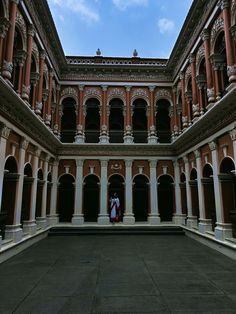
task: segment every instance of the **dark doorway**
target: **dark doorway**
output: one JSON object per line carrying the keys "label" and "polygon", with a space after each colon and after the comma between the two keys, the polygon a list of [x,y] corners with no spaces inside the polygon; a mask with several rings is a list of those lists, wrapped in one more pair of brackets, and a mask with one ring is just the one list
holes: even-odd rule
{"label": "dark doorway", "polygon": [[74,181],[75,181],[72,175],[66,174],[59,179],[58,200],[58,206],[59,222],[71,222],[73,213],[74,213],[74,199],[75,201]]}
{"label": "dark doorway", "polygon": [[69,97],[66,97],[62,102],[62,106],[63,114],[61,120],[61,141],[65,143],[73,143],[75,138],[76,128],[76,112],[75,114],[76,106],[76,102],[73,98]]}
{"label": "dark doorway", "polygon": [[124,180],[122,176],[118,175],[112,175],[109,179],[109,198],[116,192],[118,197],[120,201],[121,219],[122,221],[123,217],[123,214],[125,210],[124,205]]}
{"label": "dark doorway", "polygon": [[84,218],[85,222],[96,222],[98,218],[99,210],[100,206],[99,205],[99,198],[100,200],[99,193],[99,180],[97,176],[93,175],[90,175],[85,178],[84,182],[83,199],[83,208]]}
{"label": "dark doorway", "polygon": [[110,106],[109,125],[109,131],[110,143],[123,143],[124,123],[123,107],[123,103],[122,100],[118,99],[112,99],[110,102]]}
{"label": "dark doorway", "polygon": [[134,101],[133,106],[133,120],[132,118],[133,132],[134,142],[137,143],[147,143],[147,104],[145,100],[141,99],[138,99]]}
{"label": "dark doorway", "polygon": [[99,109],[100,105],[98,100],[94,98],[93,98],[86,101],[86,109],[85,128],[85,142],[88,143],[97,143],[99,142],[100,130],[100,116]]}
{"label": "dark doorway", "polygon": [[26,164],[24,169],[24,173],[23,192],[22,198],[21,215],[21,223],[30,219],[30,212],[31,198],[32,184],[34,179],[32,176],[32,168],[30,164]]}
{"label": "dark doorway", "polygon": [[142,175],[139,175],[134,178],[133,183],[134,183],[133,188],[133,211],[136,223],[138,221],[147,221],[148,216],[149,204],[149,188],[148,184],[149,182],[146,176]]}
{"label": "dark doorway", "polygon": [[173,187],[173,178],[168,175],[163,175],[159,177],[158,182],[158,205],[161,221],[172,221],[173,211],[174,207],[173,206],[173,192],[174,194]]}
{"label": "dark doorway", "polygon": [[40,169],[38,170],[37,181],[37,188],[36,205],[36,218],[39,217],[41,217],[42,207],[42,201],[43,187],[45,183],[45,181],[43,179],[43,174],[42,169]]}
{"label": "dark doorway", "polygon": [[188,213],[187,206],[187,201],[186,184],[186,177],[184,173],[182,173],[180,179],[180,184],[181,196],[181,200],[182,214],[186,215],[187,217],[187,211]]}
{"label": "dark doorway", "polygon": [[199,221],[200,216],[199,211],[199,204],[198,189],[197,176],[197,172],[195,168],[194,167],[191,171],[190,175],[190,179],[189,183],[191,192],[192,208],[192,214],[195,218],[196,216]]}
{"label": "dark doorway", "polygon": [[46,210],[46,215],[49,216],[50,214],[50,210],[51,198],[52,182],[52,177],[51,173],[48,173],[47,180],[47,195]]}
{"label": "dark doorway", "polygon": [[169,112],[170,104],[168,100],[162,99],[160,101],[159,99],[156,105],[157,109],[156,120],[156,126],[158,141],[160,143],[167,143],[171,142],[171,136],[170,121]]}

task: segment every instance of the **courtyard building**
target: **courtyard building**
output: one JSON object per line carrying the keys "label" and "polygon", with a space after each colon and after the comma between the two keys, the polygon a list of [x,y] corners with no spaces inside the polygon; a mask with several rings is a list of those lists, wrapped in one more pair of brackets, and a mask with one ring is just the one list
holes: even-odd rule
{"label": "courtyard building", "polygon": [[132,57],[103,57],[99,49],[94,57],[74,56],[65,56],[46,0],[0,0],[0,229],[0,251],[6,243],[18,243],[27,238],[32,238],[58,224],[85,226],[89,224],[101,226],[110,225],[109,212],[109,197],[117,191],[121,205],[121,224],[126,226],[141,224],[156,226],[168,223],[181,226],[194,233],[220,242],[235,241],[236,235],[236,46],[236,0],[194,0],[169,59],[153,58],[140,58],[135,50]]}

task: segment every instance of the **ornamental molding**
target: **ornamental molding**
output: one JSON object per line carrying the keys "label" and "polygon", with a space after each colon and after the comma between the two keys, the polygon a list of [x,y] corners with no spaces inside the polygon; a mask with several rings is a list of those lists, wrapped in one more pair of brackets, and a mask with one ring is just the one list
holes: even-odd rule
{"label": "ornamental molding", "polygon": [[158,100],[162,99],[166,99],[170,101],[172,105],[172,96],[170,91],[166,89],[160,89],[155,93],[154,102],[155,104]]}
{"label": "ornamental molding", "polygon": [[90,98],[94,98],[93,97],[98,99],[101,103],[101,100],[102,94],[100,89],[96,88],[87,88],[86,90],[85,88],[84,95],[84,101],[85,101]]}
{"label": "ornamental molding", "polygon": [[137,88],[139,89],[134,89],[131,94],[132,103],[135,99],[141,98],[147,101],[148,103],[149,97],[147,90],[142,88]]}
{"label": "ornamental molding", "polygon": [[192,76],[191,70],[191,66],[190,64],[186,70],[185,75],[185,92],[189,91],[188,90],[188,86],[189,80],[190,80]]}
{"label": "ornamental molding", "polygon": [[76,88],[70,87],[68,87],[64,89],[61,92],[61,103],[63,99],[67,97],[71,97],[75,99],[77,103],[78,101],[78,92]]}
{"label": "ornamental molding", "polygon": [[110,101],[114,98],[120,98],[123,102],[124,104],[125,102],[125,95],[126,95],[124,90],[121,88],[110,88],[108,91],[108,105]]}
{"label": "ornamental molding", "polygon": [[220,32],[224,31],[224,21],[222,17],[221,17],[217,19],[216,19],[213,25],[211,32],[211,54],[214,54],[215,43]]}
{"label": "ornamental molding", "polygon": [[205,48],[203,43],[198,50],[196,57],[196,75],[200,74],[199,73],[200,66],[202,61],[205,57]]}
{"label": "ornamental molding", "polygon": [[231,7],[231,24],[232,26],[235,25],[236,19],[236,0],[232,0]]}

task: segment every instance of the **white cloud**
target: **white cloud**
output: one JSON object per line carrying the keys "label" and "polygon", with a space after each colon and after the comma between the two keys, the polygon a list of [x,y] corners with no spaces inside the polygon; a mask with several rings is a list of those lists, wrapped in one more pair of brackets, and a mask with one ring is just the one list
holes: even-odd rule
{"label": "white cloud", "polygon": [[127,7],[132,6],[147,6],[149,0],[112,0],[114,5],[119,9],[122,10],[126,10]]}
{"label": "white cloud", "polygon": [[62,8],[67,8],[73,12],[79,14],[81,18],[89,23],[94,22],[98,22],[100,19],[99,13],[87,5],[85,0],[49,0],[52,4],[60,6]]}
{"label": "white cloud", "polygon": [[173,31],[175,27],[174,21],[164,18],[163,18],[158,21],[158,27],[161,34],[169,33]]}

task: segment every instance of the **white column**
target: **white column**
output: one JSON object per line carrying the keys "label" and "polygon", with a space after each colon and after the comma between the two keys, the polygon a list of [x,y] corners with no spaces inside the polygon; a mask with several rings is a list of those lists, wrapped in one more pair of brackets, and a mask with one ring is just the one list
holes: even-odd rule
{"label": "white column", "polygon": [[173,217],[173,222],[176,224],[180,225],[185,224],[185,215],[182,214],[181,194],[180,183],[180,173],[179,164],[177,160],[174,161],[174,166],[175,184],[174,183],[175,191],[175,196],[176,208],[176,212]]}
{"label": "white column", "polygon": [[33,164],[32,175],[34,179],[32,183],[31,192],[30,211],[30,216],[28,221],[23,221],[23,229],[25,233],[29,233],[31,235],[35,234],[37,230],[36,219],[35,220],[36,206],[37,186],[37,174],[39,163],[39,157],[41,152],[36,146]]}
{"label": "white column", "polygon": [[76,164],[77,168],[76,173],[75,194],[75,201],[74,212],[72,220],[72,224],[76,225],[80,225],[84,223],[84,217],[82,212],[82,208],[83,188],[83,160],[76,160]]}
{"label": "white column", "polygon": [[101,177],[100,196],[100,211],[98,219],[98,224],[105,225],[109,224],[109,218],[107,205],[108,203],[108,193],[107,189],[108,185],[107,174],[107,169],[108,161],[106,160],[101,160]]}
{"label": "white column", "polygon": [[233,147],[234,157],[235,171],[236,169],[236,125],[233,130],[230,131],[230,135],[233,142]]}
{"label": "white column", "polygon": [[47,218],[48,220],[48,224],[51,226],[53,226],[57,224],[59,220],[58,221],[57,206],[57,199],[58,181],[58,167],[59,163],[58,161],[54,161],[52,173],[52,182],[51,195],[50,210],[50,214]]}
{"label": "white column", "polygon": [[217,220],[215,230],[215,237],[220,240],[223,240],[228,237],[232,237],[232,229],[231,224],[228,224],[224,223],[223,203],[222,196],[222,191],[220,182],[218,177],[219,165],[218,159],[217,146],[216,141],[212,141],[209,145],[211,152],[212,156],[213,176],[214,189],[216,214]]}
{"label": "white column", "polygon": [[21,227],[21,215],[22,197],[23,193],[24,171],[25,157],[27,146],[28,148],[28,141],[24,138],[23,137],[20,144],[19,155],[19,160],[18,169],[19,179],[17,183],[16,184],[16,191],[15,204],[14,213],[13,224],[11,225],[6,225],[5,235],[6,239],[11,239],[15,242],[19,242],[22,238],[23,234],[23,231]]}
{"label": "white column", "polygon": [[2,200],[3,184],[4,176],[5,160],[6,148],[7,140],[9,136],[10,132],[10,129],[5,125],[2,123],[1,122],[0,129],[0,211],[1,209]]}
{"label": "white column", "polygon": [[36,221],[38,226],[42,229],[46,229],[47,225],[46,211],[47,199],[47,181],[48,169],[50,157],[48,156],[46,156],[44,164],[43,175],[44,182],[43,186],[42,195],[42,204],[41,213],[41,217],[36,217]]}
{"label": "white column", "polygon": [[198,227],[199,231],[200,232],[204,234],[205,233],[212,230],[212,226],[211,219],[206,219],[205,208],[204,189],[202,182],[202,168],[201,155],[200,150],[197,150],[193,153],[195,154],[197,170],[197,183],[198,189],[199,209],[199,213],[200,215]]}
{"label": "white column", "polygon": [[132,171],[132,160],[126,160],[125,163],[125,168],[126,166],[125,173],[125,202],[126,206],[125,207],[125,211],[123,219],[123,223],[127,225],[131,225],[135,223],[135,219],[133,213],[133,190]]}
{"label": "white column", "polygon": [[155,160],[151,160],[149,161],[150,169],[150,187],[151,205],[151,213],[149,214],[148,221],[151,225],[156,225],[160,224],[160,217],[158,211],[158,203],[157,184],[157,173],[156,169],[157,165],[157,161]]}
{"label": "white column", "polygon": [[197,218],[193,216],[192,211],[192,203],[191,188],[189,183],[190,179],[190,175],[189,162],[187,156],[183,157],[185,165],[186,184],[186,188],[187,204],[188,211],[187,220],[187,226],[190,228],[197,227]]}

